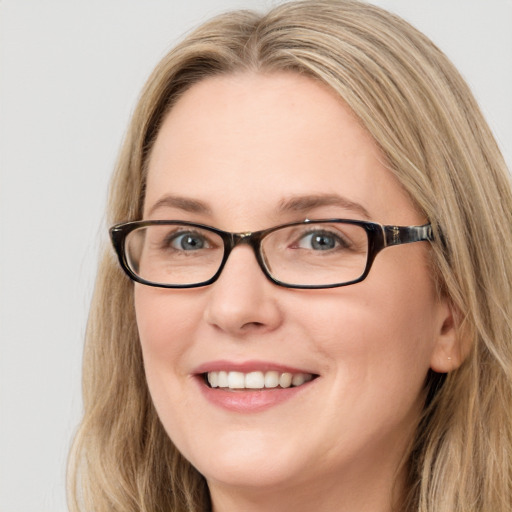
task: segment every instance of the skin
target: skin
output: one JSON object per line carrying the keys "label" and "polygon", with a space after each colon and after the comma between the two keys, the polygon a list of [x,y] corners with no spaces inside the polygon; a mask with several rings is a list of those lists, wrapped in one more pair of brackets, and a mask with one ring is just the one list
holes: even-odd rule
{"label": "skin", "polygon": [[[429,244],[424,242],[388,248],[378,255],[367,280],[352,286],[327,290],[294,290],[276,286],[264,277],[249,246],[235,248],[218,282],[200,289],[166,290],[135,284],[136,313],[149,388],[162,423],[177,447],[207,479],[215,511],[391,511],[394,485],[399,496],[403,474],[398,470],[422,408],[424,381],[429,368],[447,372],[455,366],[453,321],[449,304],[437,296],[429,268]],[[269,75],[246,73],[206,79],[188,89],[165,119],[150,157],[144,218],[190,220],[235,232],[252,231],[307,218],[352,218],[399,225],[420,225],[426,221],[385,165],[383,155],[349,109],[330,90],[309,78],[283,73]],[[319,376],[292,398],[260,412],[244,413],[228,411],[206,400],[193,373],[199,365],[218,360],[242,362],[258,360],[304,369]],[[359,206],[326,204],[303,210],[279,211],[277,206],[293,197],[336,193]],[[168,194],[202,202],[206,209],[191,208],[190,203],[164,204]]]}

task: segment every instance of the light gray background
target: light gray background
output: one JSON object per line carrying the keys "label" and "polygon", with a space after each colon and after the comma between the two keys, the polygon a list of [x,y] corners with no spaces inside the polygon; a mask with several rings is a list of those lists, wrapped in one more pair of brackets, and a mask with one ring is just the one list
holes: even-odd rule
{"label": "light gray background", "polygon": [[[82,344],[99,243],[105,236],[103,213],[108,179],[132,108],[148,73],[173,42],[213,13],[236,7],[263,9],[277,2],[270,0],[0,0],[0,406],[0,512],[58,512],[66,510],[64,485],[65,465],[70,439],[80,417],[80,363]],[[452,58],[472,87],[511,166],[512,157],[512,0],[373,0],[377,4],[399,13],[426,33]]]}

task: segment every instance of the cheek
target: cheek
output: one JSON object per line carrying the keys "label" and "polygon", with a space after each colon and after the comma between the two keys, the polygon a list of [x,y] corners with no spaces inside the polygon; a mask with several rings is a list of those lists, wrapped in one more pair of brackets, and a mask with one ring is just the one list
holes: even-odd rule
{"label": "cheek", "polygon": [[395,280],[391,282],[381,277],[386,275],[377,266],[367,280],[350,288],[334,290],[310,297],[306,304],[295,304],[292,309],[303,330],[308,329],[316,351],[321,352],[327,365],[334,367],[340,388],[352,389],[363,388],[372,393],[388,396],[405,393],[404,386],[409,388],[411,399],[420,394],[430,363],[436,340],[436,328],[434,290],[427,275],[420,276]]}
{"label": "cheek", "polygon": [[187,355],[201,311],[196,300],[188,300],[187,292],[179,292],[136,285],[134,298],[137,322],[143,356],[146,379],[153,403],[164,428],[176,444],[186,446],[186,441],[189,434],[193,437],[197,423],[187,393],[187,386],[190,378],[187,372]]}
{"label": "cheek", "polygon": [[193,312],[189,307],[185,312],[182,301],[174,299],[176,292],[137,285],[134,294],[136,317],[144,363],[145,374],[151,396],[159,415],[165,424],[172,420],[173,414],[171,404],[177,402],[182,391],[184,370],[183,360],[191,335],[192,326],[196,323],[193,317]]}
{"label": "cheek", "polygon": [[187,300],[187,291],[179,291],[179,292],[136,285],[134,298],[137,323],[143,352],[145,356],[146,367],[153,356],[164,359],[168,362],[178,357],[186,346],[189,339],[193,326],[197,324],[200,317],[200,307],[193,307],[194,301]]}

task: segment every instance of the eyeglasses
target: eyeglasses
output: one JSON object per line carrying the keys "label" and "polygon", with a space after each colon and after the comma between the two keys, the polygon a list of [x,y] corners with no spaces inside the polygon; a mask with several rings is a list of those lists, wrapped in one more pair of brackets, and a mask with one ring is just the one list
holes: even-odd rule
{"label": "eyeglasses", "polygon": [[132,280],[146,285],[167,288],[191,288],[209,285],[218,279],[231,252],[238,245],[247,244],[252,247],[260,268],[270,281],[283,287],[309,289],[333,288],[354,284],[365,279],[377,254],[386,247],[420,241],[433,241],[432,225],[414,226],[391,226],[357,220],[323,219],[289,223],[254,232],[232,233],[201,224],[182,221],[161,220],[128,222],[115,225],[110,230],[110,236],[121,266]]}

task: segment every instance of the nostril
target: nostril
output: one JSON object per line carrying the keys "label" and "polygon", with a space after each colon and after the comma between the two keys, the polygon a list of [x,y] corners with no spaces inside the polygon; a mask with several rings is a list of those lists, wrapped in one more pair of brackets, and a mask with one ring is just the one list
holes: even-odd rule
{"label": "nostril", "polygon": [[247,330],[251,328],[262,328],[266,325],[264,323],[260,322],[248,322],[241,326],[242,331],[243,330]]}

